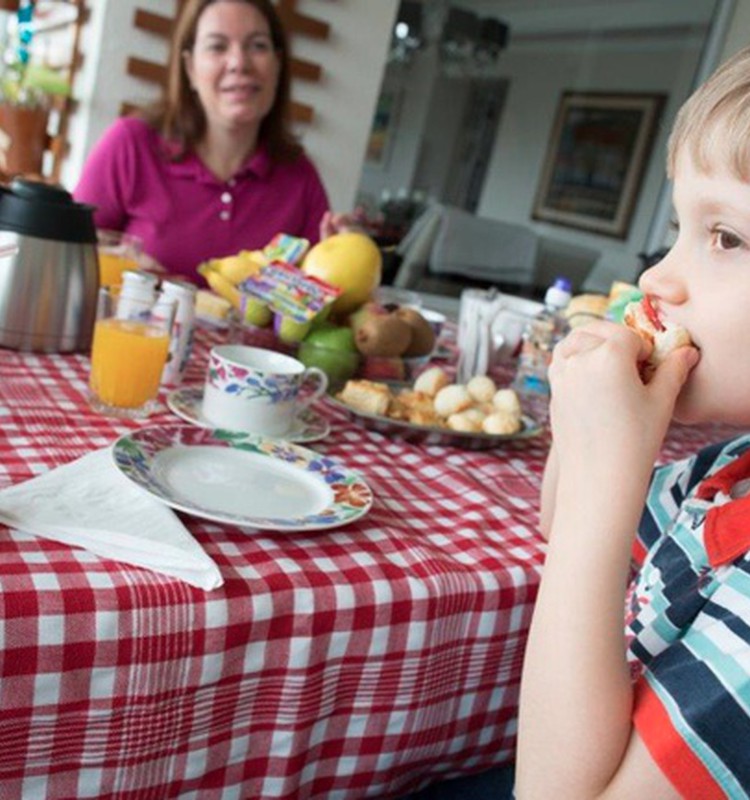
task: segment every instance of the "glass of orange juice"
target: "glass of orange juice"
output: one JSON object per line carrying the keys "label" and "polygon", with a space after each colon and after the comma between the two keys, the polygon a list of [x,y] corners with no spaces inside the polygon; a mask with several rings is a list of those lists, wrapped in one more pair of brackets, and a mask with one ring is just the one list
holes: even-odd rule
{"label": "glass of orange juice", "polygon": [[176,309],[176,301],[172,299],[160,299],[157,303],[143,298],[127,297],[116,287],[102,287],[99,291],[91,355],[91,367],[89,383],[91,407],[95,410],[106,415],[135,419],[145,417],[155,411],[162,372],[167,359],[171,332]]}
{"label": "glass of orange juice", "polygon": [[142,242],[139,236],[125,232],[103,229],[99,229],[97,233],[100,286],[105,287],[122,285],[122,275],[126,270],[139,270],[143,249]]}

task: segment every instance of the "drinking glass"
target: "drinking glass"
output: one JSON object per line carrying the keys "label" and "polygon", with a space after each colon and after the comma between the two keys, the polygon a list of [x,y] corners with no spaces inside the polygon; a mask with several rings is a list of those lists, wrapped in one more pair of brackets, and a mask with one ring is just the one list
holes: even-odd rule
{"label": "drinking glass", "polygon": [[91,357],[90,387],[90,404],[94,410],[107,415],[135,419],[145,417],[156,409],[161,376],[167,359],[171,334],[176,308],[176,300],[163,298],[153,304],[149,301],[134,297],[125,297],[117,287],[102,287],[99,291]]}
{"label": "drinking glass", "polygon": [[97,231],[100,286],[104,287],[121,286],[123,273],[128,270],[136,270],[140,269],[143,252],[142,240],[136,235],[119,231],[101,229]]}

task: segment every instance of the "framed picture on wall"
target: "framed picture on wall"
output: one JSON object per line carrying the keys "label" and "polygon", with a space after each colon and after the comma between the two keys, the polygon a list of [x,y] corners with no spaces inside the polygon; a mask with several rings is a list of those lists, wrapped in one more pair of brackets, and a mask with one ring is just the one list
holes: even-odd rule
{"label": "framed picture on wall", "polygon": [[531,215],[534,219],[626,239],[645,168],[652,150],[654,136],[666,97],[662,94],[596,93],[563,92],[559,102]]}
{"label": "framed picture on wall", "polygon": [[400,93],[395,90],[382,90],[377,103],[372,126],[366,149],[366,162],[372,165],[386,167],[393,136],[398,124],[398,117],[400,102]]}

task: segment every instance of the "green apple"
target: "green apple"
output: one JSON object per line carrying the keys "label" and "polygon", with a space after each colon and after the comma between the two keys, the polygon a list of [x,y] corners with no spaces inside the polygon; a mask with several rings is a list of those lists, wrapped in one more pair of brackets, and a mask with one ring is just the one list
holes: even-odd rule
{"label": "green apple", "polygon": [[308,320],[301,322],[296,320],[292,317],[280,314],[276,314],[274,320],[274,329],[278,338],[283,342],[287,344],[294,344],[300,342],[306,337],[312,326],[312,321]]}
{"label": "green apple", "polygon": [[359,364],[360,356],[355,346],[353,332],[349,326],[337,326],[325,323],[313,328],[301,343],[296,356],[304,365],[317,367],[325,372],[329,380],[329,389],[336,390],[342,387],[345,382],[356,374]]}
{"label": "green apple", "polygon": [[243,297],[243,320],[247,323],[262,328],[267,327],[271,322],[273,318],[273,313],[268,305],[263,301],[246,293]]}

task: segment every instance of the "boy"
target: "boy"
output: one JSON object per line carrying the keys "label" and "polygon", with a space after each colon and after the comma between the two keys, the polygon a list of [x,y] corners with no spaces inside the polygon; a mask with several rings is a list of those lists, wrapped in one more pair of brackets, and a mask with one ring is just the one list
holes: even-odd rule
{"label": "boy", "polygon": [[[520,799],[683,798],[750,798],[750,434],[711,448],[690,460],[651,471],[671,419],[690,424],[715,420],[747,427],[750,419],[750,47],[723,65],[680,111],[669,144],[668,171],[674,182],[674,205],[679,224],[678,240],[665,258],[642,275],[640,284],[663,318],[687,327],[697,347],[680,347],[643,385],[636,365],[648,355],[648,346],[626,327],[602,321],[574,331],[556,349],[551,367],[553,448],[548,461],[542,497],[542,525],[550,545],[526,653],[521,696],[516,792]],[[628,587],[634,554],[639,572]]]}

